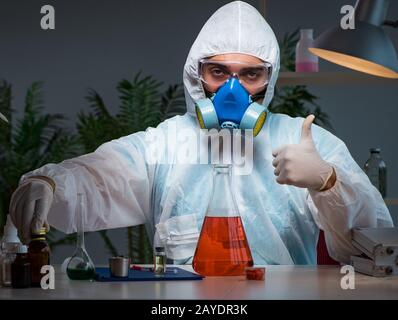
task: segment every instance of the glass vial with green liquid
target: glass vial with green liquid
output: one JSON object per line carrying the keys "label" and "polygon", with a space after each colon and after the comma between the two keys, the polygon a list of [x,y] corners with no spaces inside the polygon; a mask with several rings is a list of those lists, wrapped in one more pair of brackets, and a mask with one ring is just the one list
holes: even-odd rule
{"label": "glass vial with green liquid", "polygon": [[85,202],[82,194],[78,193],[78,198],[77,223],[77,246],[75,251],[67,266],[67,274],[70,279],[75,280],[95,280],[95,269],[94,265],[85,248],[84,237],[85,209],[86,210]]}
{"label": "glass vial with green liquid", "polygon": [[155,248],[154,257],[154,273],[157,275],[164,275],[166,272],[166,262],[167,258],[164,247],[157,247]]}

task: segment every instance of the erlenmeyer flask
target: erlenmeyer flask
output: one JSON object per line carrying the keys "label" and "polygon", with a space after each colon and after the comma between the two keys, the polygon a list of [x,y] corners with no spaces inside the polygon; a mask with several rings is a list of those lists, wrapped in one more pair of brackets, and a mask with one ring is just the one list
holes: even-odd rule
{"label": "erlenmeyer flask", "polygon": [[213,188],[212,197],[209,205],[206,214],[192,264],[195,271],[200,274],[206,276],[232,276],[244,274],[245,268],[253,265],[252,257],[240,215],[231,188],[231,165],[215,165],[213,172]]}
{"label": "erlenmeyer flask", "polygon": [[77,245],[76,249],[67,266],[67,274],[70,279],[75,280],[93,280],[95,277],[95,269],[94,265],[85,248],[84,239],[84,233],[85,211],[86,208],[84,203],[82,194],[78,194],[78,198],[77,231]]}

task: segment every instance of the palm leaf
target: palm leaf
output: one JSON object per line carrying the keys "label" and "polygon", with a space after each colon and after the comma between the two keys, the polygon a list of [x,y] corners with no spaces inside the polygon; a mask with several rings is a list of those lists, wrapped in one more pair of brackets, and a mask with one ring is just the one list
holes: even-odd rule
{"label": "palm leaf", "polygon": [[281,71],[294,71],[295,69],[295,48],[297,43],[299,39],[299,29],[297,29],[291,33],[286,33],[283,38],[280,44],[280,55],[281,63],[280,61],[281,67]]}
{"label": "palm leaf", "polygon": [[[0,171],[0,213],[1,223],[4,223],[11,195],[16,188],[21,175],[43,165],[48,162],[58,162],[77,155],[79,152],[77,137],[71,134],[63,128],[63,123],[64,117],[56,114],[43,114],[44,105],[43,101],[42,86],[41,82],[35,82],[28,89],[25,99],[25,106],[22,119],[17,122],[15,126],[8,126],[7,131],[4,131],[3,126],[0,126],[1,133],[6,132],[7,138],[0,137],[0,158],[1,162]],[[11,86],[4,81],[0,83],[0,108],[11,120],[13,111],[11,108]]]}
{"label": "palm leaf", "polygon": [[[175,115],[182,114],[186,112],[185,102],[183,90],[181,85],[174,85],[170,86],[162,93],[162,83],[151,76],[144,76],[139,71],[132,80],[122,79],[116,86],[120,102],[117,114],[113,118],[109,113],[99,93],[91,89],[87,98],[92,113],[81,112],[78,116],[78,122],[77,127],[79,138],[83,145],[86,152],[94,151],[98,146],[107,141],[136,132],[145,130],[149,127],[155,127],[162,121]],[[127,247],[128,255],[135,261],[145,263],[151,262],[152,253],[150,244],[144,226],[143,225],[126,228],[127,238]],[[117,251],[111,240],[104,231],[100,234],[109,252],[116,254]]]}
{"label": "palm leaf", "polygon": [[7,123],[8,123],[8,121],[6,117],[1,113],[0,114],[0,119]]}
{"label": "palm leaf", "polygon": [[[12,113],[11,104],[12,98],[11,89],[11,85],[6,82],[3,79],[0,83],[0,114],[2,115],[2,119],[7,122],[11,123],[12,119]],[[4,152],[2,149],[10,148],[11,144],[11,125],[4,125],[0,123],[0,156]]]}
{"label": "palm leaf", "polygon": [[106,247],[111,255],[113,256],[117,256],[119,255],[117,250],[115,246],[113,244],[111,240],[107,234],[107,230],[101,230],[103,231],[99,231],[99,233],[104,242]]}
{"label": "palm leaf", "polygon": [[103,118],[110,119],[111,117],[110,113],[105,105],[103,100],[101,96],[94,90],[93,89],[89,89],[88,96],[87,94],[86,99],[90,104],[90,106],[94,113],[97,118]]}
{"label": "palm leaf", "polygon": [[141,77],[141,73],[138,73],[131,82],[125,79],[119,82],[117,89],[119,93],[119,97],[121,102],[120,111],[117,116],[120,123],[124,129],[126,134],[144,130],[148,127],[154,126],[158,123],[159,115],[159,88],[162,83],[154,79],[151,76]]}
{"label": "palm leaf", "polygon": [[160,113],[160,117],[159,121],[163,121],[168,118],[172,117],[176,115],[184,114],[186,111],[186,106],[183,87],[180,83],[179,85],[173,85],[169,86],[167,90],[163,94],[161,97]]}

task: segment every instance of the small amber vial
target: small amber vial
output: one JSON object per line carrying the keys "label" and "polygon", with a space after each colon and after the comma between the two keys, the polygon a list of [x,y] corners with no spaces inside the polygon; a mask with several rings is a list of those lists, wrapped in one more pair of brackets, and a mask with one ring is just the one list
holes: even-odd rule
{"label": "small amber vial", "polygon": [[157,247],[155,248],[154,259],[154,271],[156,275],[162,275],[166,273],[166,258],[165,248],[163,247]]}
{"label": "small amber vial", "polygon": [[31,273],[31,286],[36,287],[40,287],[41,278],[44,276],[41,273],[41,268],[45,265],[50,265],[50,248],[47,242],[46,235],[46,228],[41,228],[39,232],[31,235],[31,242],[29,243],[28,258],[30,263]]}

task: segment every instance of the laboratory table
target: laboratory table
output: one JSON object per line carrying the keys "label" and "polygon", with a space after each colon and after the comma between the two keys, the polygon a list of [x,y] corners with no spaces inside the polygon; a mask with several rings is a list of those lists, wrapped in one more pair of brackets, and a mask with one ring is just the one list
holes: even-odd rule
{"label": "laboratory table", "polygon": [[[78,281],[69,280],[65,274],[60,272],[60,268],[56,267],[55,282],[55,290],[44,290],[40,288],[19,289],[5,288],[0,288],[0,300],[9,299],[114,299],[182,299],[186,300],[195,299],[216,300],[220,299],[235,300],[296,299],[398,299],[398,277],[377,278],[355,273],[355,289],[341,289],[341,278],[345,275],[340,272],[340,266],[266,266],[266,281],[249,281],[242,277],[207,277],[203,280],[185,281],[98,282]],[[182,266],[187,270],[192,271],[192,266]]]}

